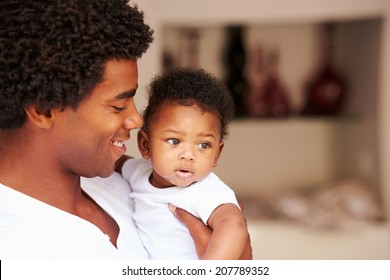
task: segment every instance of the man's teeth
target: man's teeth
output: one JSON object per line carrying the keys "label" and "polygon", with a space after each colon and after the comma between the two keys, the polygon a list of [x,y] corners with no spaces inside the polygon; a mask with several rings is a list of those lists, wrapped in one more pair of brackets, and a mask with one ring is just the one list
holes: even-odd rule
{"label": "man's teeth", "polygon": [[112,141],[112,144],[118,147],[122,147],[124,144],[124,142],[122,141]]}

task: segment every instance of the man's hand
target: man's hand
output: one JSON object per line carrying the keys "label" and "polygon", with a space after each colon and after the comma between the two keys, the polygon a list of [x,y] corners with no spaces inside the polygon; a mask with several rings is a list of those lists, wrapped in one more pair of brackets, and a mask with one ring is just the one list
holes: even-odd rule
{"label": "man's hand", "polygon": [[[198,256],[202,256],[206,251],[210,237],[212,233],[212,229],[208,227],[198,218],[194,216],[186,211],[182,209],[169,204],[169,208],[174,215],[182,222],[186,225],[188,229],[190,234],[194,241]],[[252,260],[253,258],[252,254],[252,250],[249,233],[248,232],[248,237],[246,245],[241,255],[240,260]]]}
{"label": "man's hand", "polygon": [[196,217],[184,210],[176,207],[169,203],[169,208],[176,218],[177,218],[186,225],[192,238],[193,238],[197,253],[199,257],[203,255],[206,251],[210,237],[212,233],[211,228],[207,227],[200,219]]}

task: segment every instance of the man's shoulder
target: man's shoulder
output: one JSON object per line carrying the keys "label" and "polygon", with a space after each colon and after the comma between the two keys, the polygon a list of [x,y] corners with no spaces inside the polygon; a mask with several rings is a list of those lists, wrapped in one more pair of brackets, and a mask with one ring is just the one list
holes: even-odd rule
{"label": "man's shoulder", "polygon": [[129,183],[125,180],[122,177],[119,173],[115,172],[112,175],[106,178],[97,177],[89,178],[81,177],[81,185],[82,189],[86,192],[100,205],[104,201],[111,205],[115,205],[118,201],[122,202],[123,206],[131,209],[131,204],[129,204],[129,196],[131,189]]}

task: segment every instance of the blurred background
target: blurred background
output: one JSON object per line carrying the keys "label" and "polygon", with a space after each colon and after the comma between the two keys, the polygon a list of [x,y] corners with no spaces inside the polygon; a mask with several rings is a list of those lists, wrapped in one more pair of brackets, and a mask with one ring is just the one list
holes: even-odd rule
{"label": "blurred background", "polygon": [[[390,259],[390,225],[388,220],[390,198],[390,1],[386,0],[243,0],[239,1],[223,0],[142,0],[137,4],[145,13],[145,18],[155,31],[155,41],[139,63],[139,93],[135,98],[141,112],[147,103],[145,87],[156,74],[174,66],[202,67],[224,81],[232,93],[237,109],[222,156],[215,171],[219,177],[232,187],[243,204],[251,236],[255,259]],[[132,138],[127,145],[129,155],[139,156],[133,131]]]}

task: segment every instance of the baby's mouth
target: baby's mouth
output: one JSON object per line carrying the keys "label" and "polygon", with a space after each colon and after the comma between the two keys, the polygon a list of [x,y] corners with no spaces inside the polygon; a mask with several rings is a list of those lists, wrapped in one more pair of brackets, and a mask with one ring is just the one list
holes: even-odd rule
{"label": "baby's mouth", "polygon": [[177,169],[175,172],[179,178],[185,179],[190,177],[194,174],[193,173],[190,169],[185,168],[183,169]]}

